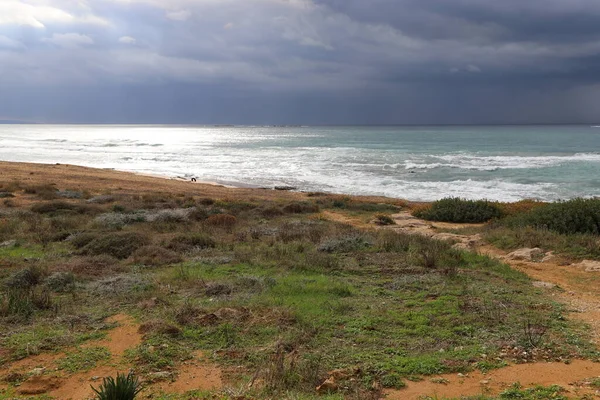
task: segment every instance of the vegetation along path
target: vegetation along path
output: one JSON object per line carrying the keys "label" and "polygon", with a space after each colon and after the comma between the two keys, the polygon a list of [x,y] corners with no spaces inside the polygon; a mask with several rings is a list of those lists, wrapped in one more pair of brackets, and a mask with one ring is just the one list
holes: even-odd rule
{"label": "vegetation along path", "polygon": [[[476,252],[496,258],[525,273],[533,279],[532,285],[548,292],[559,301],[568,305],[569,317],[578,319],[588,324],[592,329],[593,340],[597,345],[600,337],[600,262],[588,261],[568,265],[560,258],[537,249],[523,249],[512,252],[506,252],[483,242],[480,234],[446,233],[448,232],[483,226],[479,224],[463,224],[425,221],[414,216],[407,211],[392,216],[396,224],[386,228],[407,233],[427,236],[435,239],[453,242],[458,249]],[[591,384],[590,377],[600,377],[600,364],[596,362],[566,360],[562,362],[537,362],[511,365],[488,373],[477,372],[465,374],[451,374],[436,376],[425,382],[409,382],[406,389],[399,391],[388,391],[387,399],[418,399],[424,396],[437,396],[434,398],[450,398],[473,395],[499,393],[517,382],[527,387],[557,385],[567,389],[572,396],[580,398],[591,394],[600,396],[600,391]],[[522,361],[527,361],[527,355],[514,355]]]}

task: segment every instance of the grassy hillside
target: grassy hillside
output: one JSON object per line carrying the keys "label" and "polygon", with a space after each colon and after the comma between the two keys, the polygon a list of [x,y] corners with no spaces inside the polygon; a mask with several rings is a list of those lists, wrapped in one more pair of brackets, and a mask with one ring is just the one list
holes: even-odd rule
{"label": "grassy hillside", "polygon": [[[490,258],[452,249],[449,244],[382,229],[362,229],[326,219],[322,211],[341,211],[361,221],[386,221],[396,206],[314,193],[305,200],[232,200],[174,193],[90,192],[49,185],[30,186],[14,180],[0,185],[0,365],[41,353],[76,348],[80,350],[57,363],[58,375],[100,365],[107,356],[105,348],[84,346],[114,327],[104,319],[118,313],[132,314],[141,325],[143,343],[126,351],[127,363],[144,380],[166,370],[174,377],[195,351],[201,350],[222,368],[226,387],[217,393],[226,398],[244,395],[254,398],[318,398],[317,389],[334,371],[336,383],[319,389],[323,399],[379,399],[383,388],[401,389],[407,380],[418,380],[433,374],[495,369],[509,363],[597,356],[583,328],[565,320],[563,307],[532,286],[528,277]],[[15,377],[4,392],[7,397],[29,376]],[[199,393],[155,398],[215,398]]]}

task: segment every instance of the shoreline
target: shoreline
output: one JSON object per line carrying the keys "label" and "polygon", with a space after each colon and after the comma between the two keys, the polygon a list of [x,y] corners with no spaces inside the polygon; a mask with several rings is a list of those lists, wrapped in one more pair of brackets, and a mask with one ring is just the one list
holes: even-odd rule
{"label": "shoreline", "polygon": [[[182,177],[174,177],[166,175],[150,174],[119,170],[112,168],[98,168],[58,163],[51,164],[4,161],[0,161],[0,183],[7,183],[16,180],[24,184],[39,185],[55,184],[61,189],[74,189],[98,191],[117,191],[174,192],[183,195],[202,195],[220,198],[245,199],[252,198],[270,200],[307,200],[311,192],[294,190],[276,190],[274,186],[270,188],[250,186],[245,187],[222,184],[218,182],[204,181],[200,180],[193,182]],[[378,202],[402,205],[428,203],[381,196],[348,195],[341,193],[321,192],[327,196],[333,196],[346,197]]]}

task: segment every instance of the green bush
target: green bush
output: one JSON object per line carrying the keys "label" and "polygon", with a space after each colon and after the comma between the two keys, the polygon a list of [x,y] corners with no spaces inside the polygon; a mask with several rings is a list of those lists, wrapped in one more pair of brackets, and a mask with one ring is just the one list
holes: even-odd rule
{"label": "green bush", "polygon": [[463,223],[479,223],[486,222],[492,219],[502,217],[503,213],[497,204],[484,200],[467,200],[459,198],[446,198],[432,203],[430,207],[416,211],[414,215],[419,218],[432,221]]}
{"label": "green bush", "polygon": [[92,240],[81,249],[80,253],[83,255],[99,255],[104,254],[112,256],[118,259],[124,259],[128,257],[138,249],[151,243],[147,236],[133,232],[126,232],[124,233],[110,233],[96,238]]}
{"label": "green bush", "polygon": [[89,205],[76,204],[63,201],[52,201],[45,203],[36,203],[31,207],[31,211],[40,214],[47,214],[54,215],[60,213],[94,214],[98,213],[100,211],[97,207]]}
{"label": "green bush", "polygon": [[521,227],[528,226],[540,229],[546,229],[563,234],[574,234],[578,233],[600,235],[600,199],[585,199],[579,198],[572,200],[546,204],[546,205],[536,207],[525,213],[516,215],[507,220],[507,225],[514,227]]}
{"label": "green bush", "polygon": [[194,233],[192,234],[183,234],[176,236],[172,239],[167,247],[168,249],[176,251],[187,251],[195,249],[213,248],[217,245],[213,238],[205,234],[199,233]]}
{"label": "green bush", "polygon": [[134,376],[131,371],[128,375],[117,373],[116,381],[113,377],[108,377],[103,379],[103,382],[99,389],[92,387],[92,388],[96,394],[96,400],[133,400],[142,389],[138,378]]}

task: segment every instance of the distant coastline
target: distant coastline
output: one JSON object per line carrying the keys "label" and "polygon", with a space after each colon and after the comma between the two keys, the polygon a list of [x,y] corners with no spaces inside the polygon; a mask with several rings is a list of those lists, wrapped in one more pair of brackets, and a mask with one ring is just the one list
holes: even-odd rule
{"label": "distant coastline", "polygon": [[0,124],[8,125],[13,124],[17,125],[18,124],[38,124],[35,122],[31,122],[19,120],[6,120],[0,119]]}

